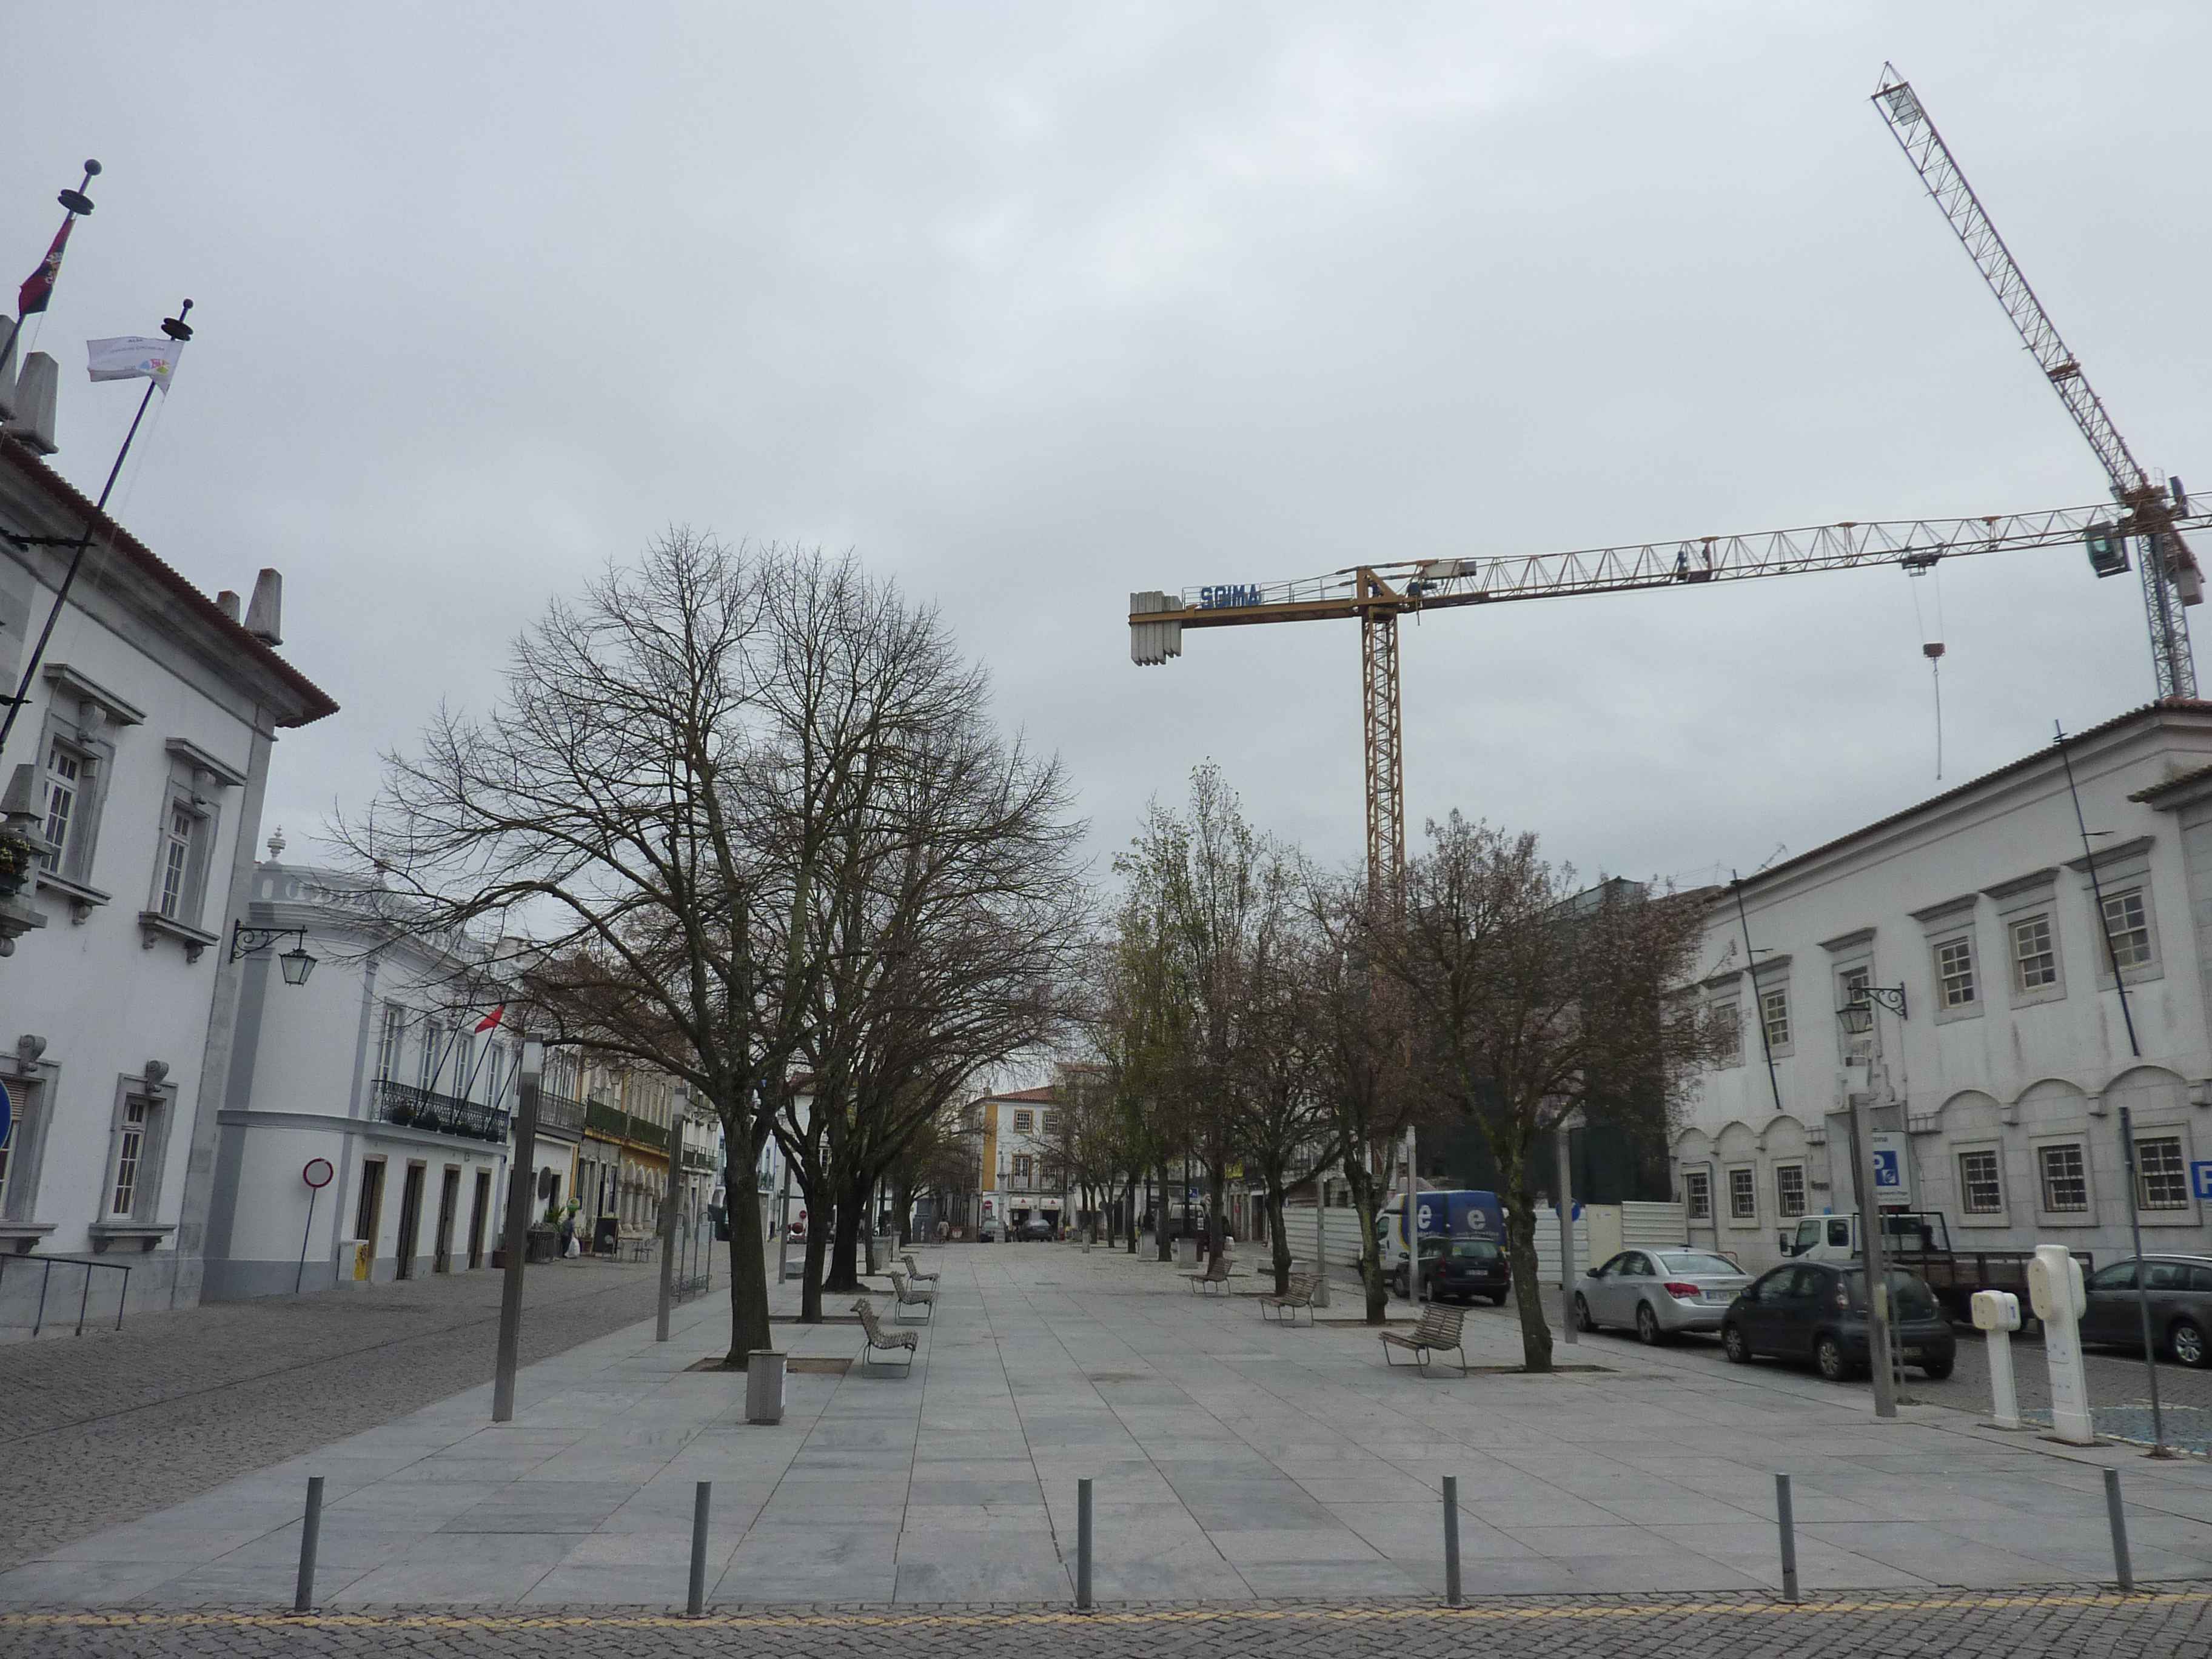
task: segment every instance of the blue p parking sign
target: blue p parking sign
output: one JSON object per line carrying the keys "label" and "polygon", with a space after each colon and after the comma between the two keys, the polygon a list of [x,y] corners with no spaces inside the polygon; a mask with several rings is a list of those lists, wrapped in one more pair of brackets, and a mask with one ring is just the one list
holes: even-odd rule
{"label": "blue p parking sign", "polygon": [[12,1100],[3,1081],[0,1083],[0,1149],[4,1149],[8,1145],[12,1127]]}
{"label": "blue p parking sign", "polygon": [[2197,1161],[2191,1164],[2191,1186],[2194,1195],[2200,1200],[2212,1200],[2212,1161]]}

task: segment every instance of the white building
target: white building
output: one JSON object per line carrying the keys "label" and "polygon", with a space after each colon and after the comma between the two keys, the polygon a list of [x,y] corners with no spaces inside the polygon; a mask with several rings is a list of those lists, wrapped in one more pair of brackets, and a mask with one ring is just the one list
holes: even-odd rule
{"label": "white building", "polygon": [[1069,1210],[1064,1173],[1054,1152],[1054,1115],[1059,1108],[1059,1091],[1050,1085],[1037,1088],[991,1094],[969,1104],[963,1114],[964,1127],[980,1139],[978,1184],[972,1209],[978,1238],[1000,1241],[1034,1217],[1042,1217],[1057,1231]]}
{"label": "white building", "polygon": [[[1854,1208],[1843,1071],[1847,1042],[1870,1050],[1852,1083],[1875,1100],[1875,1128],[1902,1134],[1911,1207],[1943,1212],[1954,1249],[2021,1248],[2056,1241],[2106,1259],[2131,1254],[2118,1109],[2130,1107],[2142,1170],[2137,1184],[2145,1249],[2203,1251],[2212,1244],[2191,1165],[2212,1159],[2212,702],[2166,703],[2135,711],[2082,733],[2067,744],[2094,854],[2087,857],[2059,750],[2047,748],[1767,871],[1710,897],[1694,1004],[1737,1033],[1729,1060],[1704,1074],[1674,1149],[1692,1242],[1729,1249],[1753,1268],[1779,1260],[1777,1234],[1807,1216]],[[1870,1037],[1847,1038],[1836,1013],[1863,987],[1901,988],[1905,1017],[1878,1007]],[[2107,926],[2127,994],[2124,1011],[2105,942]]]}
{"label": "white building", "polygon": [[[381,894],[347,875],[280,863],[282,835],[270,837],[270,859],[252,869],[246,922],[316,959],[305,984],[288,984],[274,948],[247,957],[215,1163],[205,1294],[218,1300],[324,1289],[337,1280],[398,1279],[485,1267],[500,1237],[519,1052],[513,1033],[500,1024],[479,1030],[498,1006],[471,1006],[456,987],[481,952],[459,935],[437,942],[397,932],[379,919]],[[571,1154],[541,1127],[538,1190],[553,1170],[565,1180]]]}
{"label": "white building", "polygon": [[[129,1266],[127,1302],[134,1309],[196,1303],[214,1173],[215,1103],[225,1096],[234,1013],[247,963],[230,959],[230,927],[241,913],[277,732],[333,714],[335,703],[279,656],[281,582],[264,570],[242,623],[235,594],[206,597],[64,483],[16,426],[0,437],[0,688],[14,693],[81,535],[94,540],[0,759],[0,1064],[15,1115],[0,1156],[0,1251]],[[89,1273],[94,1305],[112,1313],[124,1274],[61,1265],[33,1272],[17,1263],[0,1277],[0,1327],[26,1326],[43,1276],[73,1303]]]}

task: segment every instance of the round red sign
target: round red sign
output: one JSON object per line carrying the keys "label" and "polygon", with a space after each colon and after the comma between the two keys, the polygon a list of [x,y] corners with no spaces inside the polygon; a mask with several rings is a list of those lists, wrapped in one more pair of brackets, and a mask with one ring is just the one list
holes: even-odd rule
{"label": "round red sign", "polygon": [[329,1183],[334,1176],[334,1167],[329,1160],[322,1158],[316,1158],[307,1162],[302,1170],[303,1180],[311,1188],[319,1189]]}

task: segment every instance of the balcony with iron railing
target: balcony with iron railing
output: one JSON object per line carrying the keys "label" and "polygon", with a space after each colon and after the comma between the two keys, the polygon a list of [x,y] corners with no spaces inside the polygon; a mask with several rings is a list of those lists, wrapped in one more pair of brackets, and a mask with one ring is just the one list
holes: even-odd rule
{"label": "balcony with iron railing", "polygon": [[574,1139],[580,1136],[586,1122],[586,1109],[583,1102],[551,1091],[541,1089],[539,1096],[538,1128]]}
{"label": "balcony with iron railing", "polygon": [[503,1143],[507,1138],[508,1113],[483,1103],[465,1100],[386,1079],[374,1084],[376,1115],[381,1121],[420,1130],[495,1143]]}
{"label": "balcony with iron railing", "polygon": [[665,1154],[668,1145],[668,1129],[646,1119],[601,1102],[592,1101],[585,1105],[585,1128],[601,1138],[628,1142]]}

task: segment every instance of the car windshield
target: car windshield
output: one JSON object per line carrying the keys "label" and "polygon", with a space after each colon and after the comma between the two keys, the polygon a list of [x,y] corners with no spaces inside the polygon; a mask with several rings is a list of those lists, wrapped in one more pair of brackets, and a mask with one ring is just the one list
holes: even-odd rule
{"label": "car windshield", "polygon": [[[1936,1316],[1937,1304],[1927,1285],[1915,1274],[1893,1270],[1888,1274],[1893,1312],[1902,1319],[1930,1319]],[[1866,1275],[1863,1269],[1851,1269],[1845,1276],[1853,1308],[1863,1308],[1866,1299]]]}
{"label": "car windshield", "polygon": [[1668,1253],[1659,1258],[1666,1272],[1686,1274],[1712,1274],[1741,1276],[1742,1271],[1734,1264],[1719,1256],[1701,1253]]}
{"label": "car windshield", "polygon": [[1456,1261],[1486,1263],[1497,1261],[1500,1254],[1499,1248],[1494,1241],[1476,1239],[1456,1239],[1450,1242],[1449,1255]]}

